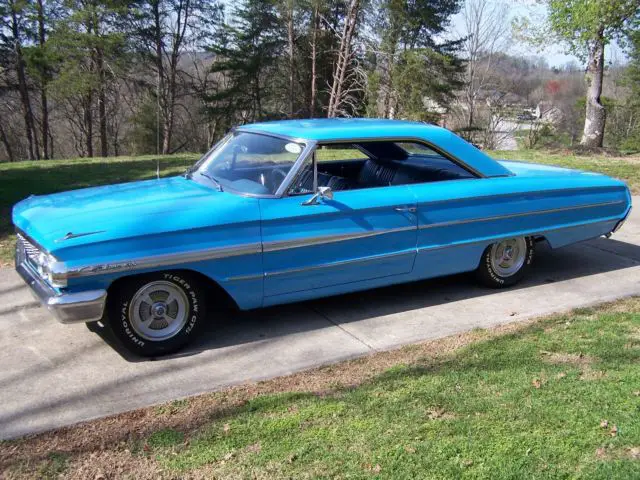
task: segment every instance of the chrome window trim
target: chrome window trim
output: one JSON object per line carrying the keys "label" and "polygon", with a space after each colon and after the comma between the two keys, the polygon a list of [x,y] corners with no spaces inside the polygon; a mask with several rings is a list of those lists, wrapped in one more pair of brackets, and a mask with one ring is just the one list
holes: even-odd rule
{"label": "chrome window trim", "polygon": [[408,231],[417,229],[415,225],[365,232],[359,232],[342,234],[324,235],[310,237],[306,237],[290,240],[282,240],[263,242],[263,252],[266,253],[297,248],[320,245],[365,238]]}
{"label": "chrome window trim", "polygon": [[625,203],[625,202],[621,200],[619,201],[613,201],[567,207],[562,207],[558,208],[517,213],[500,215],[478,218],[458,220],[428,224],[420,224],[418,227],[419,230],[459,225],[471,223],[477,223],[486,221],[490,221],[534,215],[538,215],[583,209],[614,205]]}
{"label": "chrome window trim", "polygon": [[[362,142],[372,143],[377,142],[409,142],[422,144],[433,150],[441,155],[446,159],[452,162],[478,178],[495,178],[493,177],[488,177],[459,158],[453,155],[441,147],[423,138],[417,137],[387,136],[379,137],[364,138],[336,139],[325,139],[317,141],[317,145],[340,144],[348,144]],[[432,182],[422,182],[425,183],[434,183]]]}

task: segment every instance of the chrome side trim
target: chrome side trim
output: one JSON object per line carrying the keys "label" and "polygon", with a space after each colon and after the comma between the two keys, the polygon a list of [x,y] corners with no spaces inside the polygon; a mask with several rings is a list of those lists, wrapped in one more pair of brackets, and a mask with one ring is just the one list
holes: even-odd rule
{"label": "chrome side trim", "polygon": [[[436,200],[418,201],[418,207],[432,205],[457,203],[472,200],[482,200],[520,196],[537,195],[543,194],[546,195],[551,194],[572,193],[580,190],[590,193],[596,191],[616,190],[621,192],[625,191],[625,187],[607,186],[596,186],[586,187],[583,186],[574,188],[560,188],[544,190],[533,190],[518,192],[499,193],[452,198],[447,198]],[[437,183],[443,183],[453,181],[451,180],[446,180]],[[474,179],[461,179],[454,181],[472,180]],[[426,184],[413,184],[416,185],[428,185]]]}
{"label": "chrome side trim", "polygon": [[324,235],[297,239],[272,241],[263,243],[263,249],[264,253],[296,248],[326,244],[371,237],[408,231],[416,230],[416,225],[382,230],[364,232],[360,232],[344,234]]}
{"label": "chrome side trim", "polygon": [[264,273],[259,273],[255,274],[252,274],[240,275],[229,277],[227,277],[224,281],[228,282],[232,282],[251,281],[261,279],[264,277]]}
{"label": "chrome side trim", "polygon": [[365,263],[406,255],[416,255],[416,249],[412,249],[404,251],[370,256],[362,258],[344,260],[303,267],[299,267],[288,269],[273,271],[269,272],[265,272],[265,277],[270,277],[304,272],[329,268],[333,268],[356,263]]}
{"label": "chrome side trim", "polygon": [[574,228],[579,228],[588,225],[592,225],[602,223],[606,223],[614,221],[618,217],[610,217],[607,219],[599,220],[588,222],[584,222],[566,226],[547,229],[546,230],[526,231],[519,232],[516,234],[503,235],[485,238],[480,240],[473,240],[441,245],[418,247],[417,252],[419,253],[427,251],[438,250],[476,244],[486,243],[489,245],[498,241],[514,237],[515,236],[539,236],[551,232]]}
{"label": "chrome side trim", "polygon": [[574,210],[621,204],[627,202],[620,200],[622,201],[614,201],[591,204],[542,210],[519,213],[500,215],[479,218],[459,220],[429,224],[423,224],[418,227],[421,230],[425,229],[473,223],[520,217],[534,215],[546,214]]}
{"label": "chrome side trim", "polygon": [[67,278],[75,278],[134,270],[155,268],[179,264],[211,260],[244,255],[257,254],[262,253],[262,247],[260,243],[253,243],[224,247],[219,247],[194,251],[171,254],[156,255],[109,263],[81,266],[72,268],[67,271]]}

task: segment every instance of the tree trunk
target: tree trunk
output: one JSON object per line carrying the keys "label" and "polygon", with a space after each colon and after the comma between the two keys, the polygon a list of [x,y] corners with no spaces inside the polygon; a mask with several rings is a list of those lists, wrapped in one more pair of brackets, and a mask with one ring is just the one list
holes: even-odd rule
{"label": "tree trunk", "polygon": [[11,11],[11,28],[14,44],[15,66],[18,83],[18,88],[20,96],[25,124],[25,129],[28,145],[28,156],[29,160],[39,159],[39,154],[33,113],[31,107],[25,69],[25,64],[22,52],[20,38],[21,33],[15,4],[12,0],[9,4]]}
{"label": "tree trunk", "polygon": [[[164,107],[163,102],[165,86],[164,85],[164,72],[162,26],[162,19],[160,15],[160,0],[152,2],[152,6],[154,18],[154,27],[155,53],[156,57],[155,60],[157,72],[157,106],[158,110],[157,115],[160,116],[162,111],[164,119]],[[164,150],[164,122],[161,129],[158,121],[156,136],[158,137],[156,154],[161,153],[160,145]]]}
{"label": "tree trunk", "polygon": [[91,90],[85,97],[83,104],[83,115],[85,134],[86,134],[85,143],[87,155],[90,158],[94,156],[93,149],[93,116],[92,112],[93,96]]}
{"label": "tree trunk", "polygon": [[289,65],[289,116],[292,118],[295,112],[295,97],[294,88],[295,84],[294,45],[294,16],[293,1],[290,0],[289,5],[287,28],[288,55]]}
{"label": "tree trunk", "polygon": [[340,43],[336,65],[334,72],[327,114],[328,118],[335,118],[339,113],[339,109],[343,100],[343,90],[345,87],[345,80],[347,71],[352,58],[351,46],[357,24],[357,19],[359,11],[360,0],[351,0],[347,13],[342,33],[340,37]]}
{"label": "tree trunk", "polygon": [[6,151],[9,162],[13,162],[15,160],[14,158],[12,149],[7,137],[4,129],[0,123],[0,140],[4,146]]}
{"label": "tree trunk", "polygon": [[100,153],[102,157],[108,157],[108,139],[106,111],[105,77],[103,51],[101,47],[96,48],[96,57],[99,81],[98,92],[98,108],[100,137]]}
{"label": "tree trunk", "polygon": [[[49,71],[47,65],[41,66],[40,77],[40,98],[42,114],[41,126],[42,148],[42,155],[44,159],[51,158],[51,153],[49,147],[49,121],[48,102],[46,88],[47,88]],[[42,0],[37,0],[36,4],[38,27],[38,38],[39,46],[42,51],[45,47],[46,40],[45,17]]]}
{"label": "tree trunk", "polygon": [[586,104],[586,114],[583,135],[580,143],[584,146],[594,148],[603,147],[604,132],[606,119],[606,112],[604,107],[601,103],[601,96],[603,83],[604,63],[604,45],[603,32],[601,28],[598,38],[589,47],[589,52],[587,70],[585,76],[587,85]]}
{"label": "tree trunk", "polygon": [[310,97],[309,114],[310,118],[314,118],[315,113],[317,90],[317,33],[319,26],[319,15],[318,6],[316,5],[313,11],[311,45],[311,88]]}

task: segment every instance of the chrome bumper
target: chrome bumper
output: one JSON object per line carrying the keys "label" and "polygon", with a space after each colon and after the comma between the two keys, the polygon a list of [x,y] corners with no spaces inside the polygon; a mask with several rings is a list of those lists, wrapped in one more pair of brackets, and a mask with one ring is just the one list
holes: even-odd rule
{"label": "chrome bumper", "polygon": [[15,265],[17,272],[29,286],[35,298],[41,302],[56,318],[60,322],[64,324],[98,321],[102,318],[104,311],[107,294],[106,290],[95,290],[76,293],[58,293],[47,284],[27,265],[22,262]]}

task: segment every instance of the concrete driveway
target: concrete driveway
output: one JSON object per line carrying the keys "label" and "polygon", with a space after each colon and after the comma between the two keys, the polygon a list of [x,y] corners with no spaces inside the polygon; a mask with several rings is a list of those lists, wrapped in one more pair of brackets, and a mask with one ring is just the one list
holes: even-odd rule
{"label": "concrete driveway", "polygon": [[212,326],[197,344],[178,356],[153,360],[130,357],[116,346],[104,331],[92,332],[84,325],[60,325],[35,303],[26,287],[11,269],[0,269],[0,438],[10,438],[218,389],[229,385],[269,378],[414,342],[441,337],[478,327],[487,327],[640,293],[640,209],[636,209],[622,231],[610,239],[599,239],[555,251],[541,248],[533,271],[527,281],[510,290],[496,291],[476,286],[468,276],[458,276],[257,311],[234,314]]}

